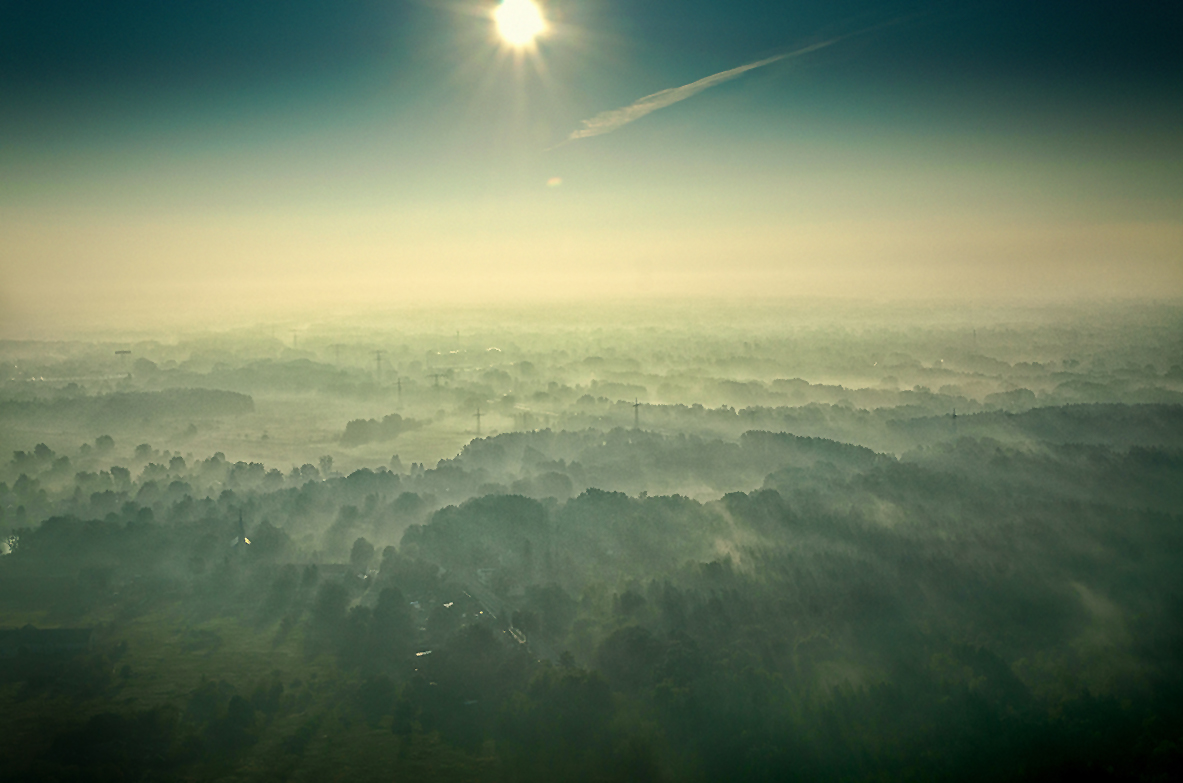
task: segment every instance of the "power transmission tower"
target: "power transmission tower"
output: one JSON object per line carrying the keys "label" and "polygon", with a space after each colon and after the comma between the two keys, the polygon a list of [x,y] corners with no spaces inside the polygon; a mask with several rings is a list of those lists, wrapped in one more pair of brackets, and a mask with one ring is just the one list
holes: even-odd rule
{"label": "power transmission tower", "polygon": [[479,407],[478,407],[475,414],[476,422],[476,432],[478,438],[481,434],[480,426],[481,414]]}
{"label": "power transmission tower", "polygon": [[439,386],[439,378],[444,374],[440,373],[433,373],[429,376],[434,378],[434,385],[437,389]]}
{"label": "power transmission tower", "polygon": [[639,402],[638,398],[636,398],[633,406],[634,410],[634,429],[639,429]]}
{"label": "power transmission tower", "polygon": [[375,350],[376,364],[376,378],[378,383],[381,383],[381,358],[385,351],[381,350]]}
{"label": "power transmission tower", "polygon": [[402,402],[402,395],[401,380],[401,376],[398,376],[397,381],[397,394],[398,404],[401,408]]}

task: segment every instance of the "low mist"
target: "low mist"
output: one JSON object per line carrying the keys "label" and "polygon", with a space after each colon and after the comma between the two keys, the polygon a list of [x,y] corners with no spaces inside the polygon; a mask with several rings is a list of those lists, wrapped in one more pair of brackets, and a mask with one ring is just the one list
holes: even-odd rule
{"label": "low mist", "polygon": [[0,689],[10,727],[7,755],[19,781],[66,775],[131,779],[401,774],[472,779],[1039,779],[1068,770],[1155,781],[1178,770],[1182,582],[1177,575],[1183,466],[1183,311],[1169,304],[922,307],[805,301],[740,309],[691,303],[519,311],[441,309],[271,321],[198,331],[83,332],[1,342],[0,434],[9,451],[0,467],[0,652],[9,662]]}

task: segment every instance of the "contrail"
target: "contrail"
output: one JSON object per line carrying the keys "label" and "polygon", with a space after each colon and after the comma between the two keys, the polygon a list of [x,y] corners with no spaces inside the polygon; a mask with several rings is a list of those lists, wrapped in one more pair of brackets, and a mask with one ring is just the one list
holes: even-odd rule
{"label": "contrail", "polygon": [[628,106],[602,112],[589,119],[581,121],[582,127],[574,131],[555,147],[561,146],[576,140],[610,133],[650,113],[691,97],[709,88],[737,77],[749,71],[782,60],[796,57],[828,47],[845,39],[874,31],[926,15],[914,14],[891,20],[788,52],[763,59],[715,74],[685,85],[660,91],[639,99]]}
{"label": "contrail", "polygon": [[628,106],[602,112],[589,119],[582,121],[582,127],[572,132],[560,145],[580,139],[609,133],[652,112],[689,98],[709,88],[735,78],[749,71],[778,61],[803,55],[829,46],[843,39],[839,37],[804,47],[787,53],[774,56],[714,74],[682,86],[663,90],[639,99]]}

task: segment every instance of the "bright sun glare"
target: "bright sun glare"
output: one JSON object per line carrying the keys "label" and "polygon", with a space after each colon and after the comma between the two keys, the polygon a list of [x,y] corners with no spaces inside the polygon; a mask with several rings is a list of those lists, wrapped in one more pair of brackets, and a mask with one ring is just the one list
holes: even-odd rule
{"label": "bright sun glare", "polygon": [[494,12],[494,18],[501,36],[506,42],[514,46],[522,46],[529,43],[545,29],[546,25],[539,8],[532,0],[504,0]]}

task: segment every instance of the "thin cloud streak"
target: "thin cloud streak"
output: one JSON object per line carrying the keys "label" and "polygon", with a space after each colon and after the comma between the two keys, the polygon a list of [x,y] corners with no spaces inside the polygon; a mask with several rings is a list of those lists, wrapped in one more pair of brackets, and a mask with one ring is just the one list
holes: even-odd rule
{"label": "thin cloud streak", "polygon": [[582,127],[572,132],[559,146],[576,140],[610,133],[650,113],[691,97],[709,88],[733,79],[747,72],[782,60],[800,56],[829,46],[843,39],[839,37],[804,47],[788,53],[777,55],[714,74],[682,86],[663,90],[644,97],[625,107],[602,112],[582,122]]}

